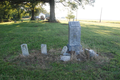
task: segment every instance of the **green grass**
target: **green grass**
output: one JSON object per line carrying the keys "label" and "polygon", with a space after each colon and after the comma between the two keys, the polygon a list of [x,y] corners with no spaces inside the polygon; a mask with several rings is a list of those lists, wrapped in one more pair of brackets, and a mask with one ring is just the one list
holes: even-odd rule
{"label": "green grass", "polygon": [[95,61],[90,61],[84,62],[78,63],[80,62],[66,62],[68,63],[60,62],[51,62],[50,64],[51,68],[46,69],[36,68],[29,68],[18,66],[14,63],[5,61],[6,58],[14,58],[20,54],[21,54],[21,49],[20,45],[24,43],[28,44],[29,51],[32,50],[40,50],[40,45],[43,44],[47,44],[47,46],[48,50],[61,48],[66,45],[68,44],[68,26],[66,22],[57,23],[37,22],[24,21],[23,23],[19,22],[15,23],[11,22],[7,23],[1,23],[0,26],[0,80],[48,80],[46,79],[53,80],[71,80],[75,79],[82,80],[119,80],[120,78],[120,26],[119,22],[117,23],[101,23],[81,21],[81,42],[83,47],[86,48],[90,48],[95,49],[101,54],[105,54],[109,55],[111,52],[114,56],[115,57],[111,59],[109,63],[105,63],[97,65]]}

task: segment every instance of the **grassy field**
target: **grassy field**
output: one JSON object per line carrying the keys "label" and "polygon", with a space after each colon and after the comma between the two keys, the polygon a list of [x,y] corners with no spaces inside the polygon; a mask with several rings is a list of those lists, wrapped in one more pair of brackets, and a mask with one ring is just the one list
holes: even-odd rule
{"label": "grassy field", "polygon": [[21,49],[20,45],[24,43],[26,43],[28,46],[30,54],[31,54],[36,51],[40,52],[40,45],[43,44],[47,44],[48,52],[49,54],[52,49],[51,55],[53,51],[53,53],[56,53],[51,56],[56,55],[54,56],[59,55],[60,51],[62,47],[68,44],[68,25],[67,21],[60,21],[60,23],[51,23],[40,21],[35,21],[31,22],[26,20],[22,22],[13,23],[13,22],[0,23],[0,80],[48,80],[46,79],[53,80],[74,80],[72,79],[81,80],[120,80],[120,22],[105,22],[101,23],[93,21],[80,21],[81,27],[81,41],[83,48],[90,48],[96,50],[99,54],[103,56],[107,59],[110,59],[108,60],[102,60],[98,62],[94,61],[80,62],[68,62],[54,61],[56,60],[50,61],[46,61],[45,67],[42,63],[42,65],[34,63],[34,62],[27,64],[23,61],[24,62],[17,60],[15,61],[13,60],[21,54]]}

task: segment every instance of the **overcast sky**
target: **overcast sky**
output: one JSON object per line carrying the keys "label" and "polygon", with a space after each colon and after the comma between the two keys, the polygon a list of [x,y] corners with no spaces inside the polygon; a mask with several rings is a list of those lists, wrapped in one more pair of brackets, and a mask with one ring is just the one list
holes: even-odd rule
{"label": "overcast sky", "polygon": [[[83,7],[79,7],[79,9],[77,11],[77,18],[80,19],[90,19],[97,20],[95,19],[99,20],[100,19],[101,7],[102,9],[102,20],[120,20],[120,0],[96,0],[94,4],[94,7],[88,5],[84,7],[86,8],[84,9],[81,8]],[[57,17],[66,17],[68,13],[68,9],[61,4],[60,3],[58,4],[57,2],[55,10],[56,16]],[[45,9],[49,12],[49,8],[50,10],[48,3],[46,7],[45,5]],[[76,11],[74,11],[74,15],[76,16]]]}

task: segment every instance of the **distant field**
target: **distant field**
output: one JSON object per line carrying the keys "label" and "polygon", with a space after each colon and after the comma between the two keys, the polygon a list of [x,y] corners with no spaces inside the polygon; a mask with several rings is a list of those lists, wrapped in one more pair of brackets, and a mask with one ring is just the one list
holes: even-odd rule
{"label": "distant field", "polygon": [[[101,23],[111,23],[120,24],[120,20],[115,20],[117,21],[113,20],[102,20]],[[87,22],[99,22],[97,23],[101,22],[98,20],[80,20],[78,19],[77,21]],[[68,21],[67,19],[62,19],[64,20],[59,20],[63,22],[66,21],[64,22]],[[73,20],[72,18],[70,21],[73,21]],[[74,20],[75,22],[76,20],[75,18]]]}
{"label": "distant field", "polygon": [[[120,21],[116,21],[112,20],[114,21],[110,20],[102,20],[101,23],[109,23],[120,24]],[[90,22],[101,22],[98,20],[80,20],[78,21]]]}
{"label": "distant field", "polygon": [[[119,80],[120,78],[120,22],[118,21],[102,21],[102,23],[95,21],[84,20],[80,20],[81,30],[81,43],[84,49],[85,48],[89,48],[93,49],[106,59],[105,60],[97,61],[77,62],[62,62],[57,60],[59,60],[60,52],[63,47],[64,46],[68,44],[68,21],[61,20],[60,23],[50,23],[42,21],[32,21],[24,20],[23,22],[19,21],[16,23],[12,22],[0,23],[0,80]],[[19,57],[21,53],[21,49],[20,45],[24,43],[27,43],[30,54],[31,55],[34,53],[35,56],[29,57],[27,58],[28,60],[25,59],[25,57],[19,58]],[[48,54],[50,54],[50,56],[46,57],[45,56],[41,57],[38,58],[40,58],[39,62],[35,53],[41,52],[40,51],[40,45],[42,44],[47,44]],[[32,61],[33,57],[36,62]],[[51,59],[49,60],[45,60],[46,58]],[[49,57],[51,56],[52,58]]]}

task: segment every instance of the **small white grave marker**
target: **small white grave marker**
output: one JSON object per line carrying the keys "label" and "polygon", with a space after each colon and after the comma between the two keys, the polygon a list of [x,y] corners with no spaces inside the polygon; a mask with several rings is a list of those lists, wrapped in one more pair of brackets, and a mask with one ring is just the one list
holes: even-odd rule
{"label": "small white grave marker", "polygon": [[66,47],[68,46],[64,46],[61,52],[61,54],[62,54],[66,53],[68,48]]}
{"label": "small white grave marker", "polygon": [[45,44],[41,44],[41,53],[43,54],[47,54],[47,45]]}
{"label": "small white grave marker", "polygon": [[22,52],[23,56],[28,56],[29,54],[27,44],[22,44],[21,47]]}
{"label": "small white grave marker", "polygon": [[63,61],[69,61],[70,60],[70,56],[60,56],[60,60]]}

